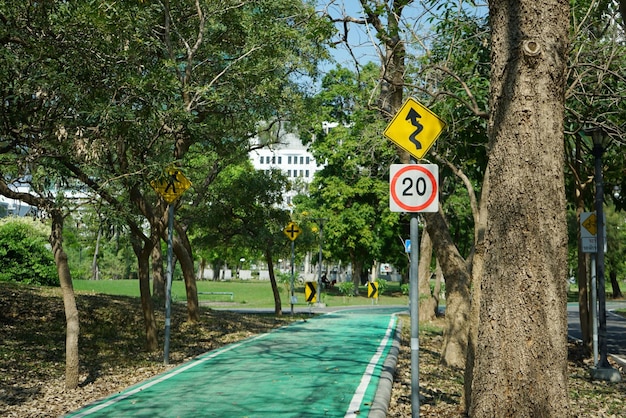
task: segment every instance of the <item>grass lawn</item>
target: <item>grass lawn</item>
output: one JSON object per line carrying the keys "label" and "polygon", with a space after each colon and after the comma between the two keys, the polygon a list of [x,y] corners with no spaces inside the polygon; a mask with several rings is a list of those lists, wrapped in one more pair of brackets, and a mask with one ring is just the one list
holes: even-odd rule
{"label": "grass lawn", "polygon": [[[246,280],[248,281],[197,281],[199,302],[212,302],[217,305],[225,307],[274,308],[274,301],[270,281]],[[139,285],[138,280],[73,280],[75,291],[96,294],[106,294],[139,297]],[[345,306],[371,305],[373,301],[367,298],[367,290],[364,286],[359,288],[360,296],[352,297],[343,296],[337,288],[322,290],[322,302],[330,307]],[[389,282],[385,293],[378,298],[377,303],[381,305],[408,305],[408,296],[402,294],[399,283]],[[175,280],[172,284],[172,301],[177,302],[182,302],[186,300],[184,282]],[[289,289],[283,285],[279,285],[283,310],[289,308]],[[297,306],[306,306],[304,291],[304,286],[298,284],[295,289],[298,300]],[[233,292],[233,301],[229,295],[203,294],[209,292]]]}

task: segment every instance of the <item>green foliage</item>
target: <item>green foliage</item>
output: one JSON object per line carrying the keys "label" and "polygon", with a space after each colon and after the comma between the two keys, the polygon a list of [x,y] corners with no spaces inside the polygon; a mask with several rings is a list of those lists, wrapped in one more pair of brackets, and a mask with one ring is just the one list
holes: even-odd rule
{"label": "green foliage", "polygon": [[0,281],[52,286],[59,286],[59,281],[52,253],[47,242],[47,236],[41,231],[40,224],[36,226],[36,222],[25,219],[8,218],[0,222]]}
{"label": "green foliage", "polygon": [[[292,277],[291,273],[287,273],[281,272],[276,275],[277,281],[283,288],[285,291],[285,293],[289,295],[291,291],[291,283]],[[297,284],[299,279],[299,274],[296,272],[294,272],[294,287],[296,282]]]}
{"label": "green foliage", "polygon": [[618,280],[626,280],[626,213],[622,211],[617,212],[613,205],[608,205],[605,210],[605,214],[607,235],[607,251],[605,259],[606,269],[606,277],[609,277],[609,272],[615,272],[617,276]]}
{"label": "green foliage", "polygon": [[376,282],[378,283],[378,291],[379,295],[382,295],[388,288],[388,281],[384,279],[380,278],[377,278]]}
{"label": "green foliage", "polygon": [[[310,145],[310,149],[317,161],[325,161],[325,167],[317,173],[310,187],[310,197],[301,196],[293,201],[297,204],[296,212],[309,214],[308,219],[324,219],[324,250],[335,259],[362,265],[367,265],[378,259],[387,259],[397,235],[398,215],[388,211],[388,166],[398,158],[394,146],[381,135],[386,123],[376,111],[368,108],[369,93],[376,88],[376,81],[379,74],[378,68],[370,63],[358,74],[340,66],[329,72],[322,81],[323,90],[308,103],[311,112],[303,118],[301,132],[309,132],[315,139]],[[338,123],[336,127],[324,132],[322,128],[322,121]]]}
{"label": "green foliage", "polygon": [[400,286],[402,294],[408,296],[409,294],[410,289],[410,285],[408,283],[404,283]]}
{"label": "green foliage", "polygon": [[347,281],[345,282],[341,282],[337,284],[337,286],[340,292],[344,297],[346,296],[350,297],[353,296],[354,292],[354,283],[351,281]]}

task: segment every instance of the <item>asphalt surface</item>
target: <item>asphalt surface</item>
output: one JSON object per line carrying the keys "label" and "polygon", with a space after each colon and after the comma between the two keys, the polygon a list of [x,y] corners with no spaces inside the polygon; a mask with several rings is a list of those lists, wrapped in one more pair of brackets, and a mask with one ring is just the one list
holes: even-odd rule
{"label": "asphalt surface", "polygon": [[[607,301],[606,307],[607,313],[607,352],[611,355],[618,361],[626,366],[626,319],[612,312],[618,309],[626,309],[626,301]],[[569,336],[578,339],[582,338],[579,315],[578,303],[568,303],[568,332]]]}
{"label": "asphalt surface", "polygon": [[315,317],[207,353],[170,371],[68,415],[68,417],[277,417],[345,417],[367,416],[374,402],[385,359],[391,350],[397,323],[395,313],[407,308],[370,307],[338,311]]}

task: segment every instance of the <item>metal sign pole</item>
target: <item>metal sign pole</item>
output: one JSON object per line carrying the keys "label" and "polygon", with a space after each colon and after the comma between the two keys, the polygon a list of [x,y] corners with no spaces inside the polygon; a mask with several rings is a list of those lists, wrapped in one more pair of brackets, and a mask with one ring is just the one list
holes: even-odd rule
{"label": "metal sign pole", "polygon": [[290,291],[291,313],[293,316],[294,312],[294,299],[295,293],[294,288],[295,272],[294,274],[295,254],[295,240],[292,240],[291,245],[291,274]]}
{"label": "metal sign pole", "polygon": [[319,264],[318,273],[317,294],[317,298],[316,298],[318,306],[321,306],[321,298],[322,276],[322,258],[323,236],[323,224],[325,219],[320,218],[318,219],[320,227],[319,241],[320,239],[319,253],[318,266]]}
{"label": "metal sign pole", "polygon": [[596,266],[596,256],[592,253],[591,258],[591,307],[590,311],[592,324],[592,336],[593,358],[593,362],[595,368],[598,363],[598,332],[597,309],[597,289]]}
{"label": "metal sign pole", "polygon": [[167,261],[166,284],[166,298],[165,327],[164,359],[164,364],[169,364],[170,329],[171,319],[171,292],[173,269],[173,231],[174,209],[174,205],[169,203],[168,222],[168,240]]}
{"label": "metal sign pole", "polygon": [[411,394],[412,418],[418,418],[420,409],[419,392],[419,308],[418,304],[419,298],[418,273],[419,247],[418,214],[412,214],[410,221],[410,238],[411,242],[410,263],[410,326],[411,364]]}

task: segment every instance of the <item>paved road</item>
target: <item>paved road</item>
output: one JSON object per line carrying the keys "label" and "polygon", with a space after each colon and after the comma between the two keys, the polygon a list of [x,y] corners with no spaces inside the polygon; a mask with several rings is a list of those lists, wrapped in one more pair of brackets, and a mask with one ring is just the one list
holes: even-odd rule
{"label": "paved road", "polygon": [[[607,312],[607,347],[608,353],[616,356],[626,363],[626,319],[618,315],[612,313],[611,310],[618,309],[626,309],[626,302],[613,302],[609,301],[606,306]],[[568,331],[569,335],[575,338],[582,339],[579,317],[579,311],[577,303],[568,303]]]}
{"label": "paved road", "polygon": [[397,322],[394,313],[407,308],[378,308],[372,307],[335,312],[306,320],[205,354],[164,374],[87,407],[67,416],[74,417],[227,417],[330,417],[367,416],[375,393],[384,360],[392,344],[392,338]]}

